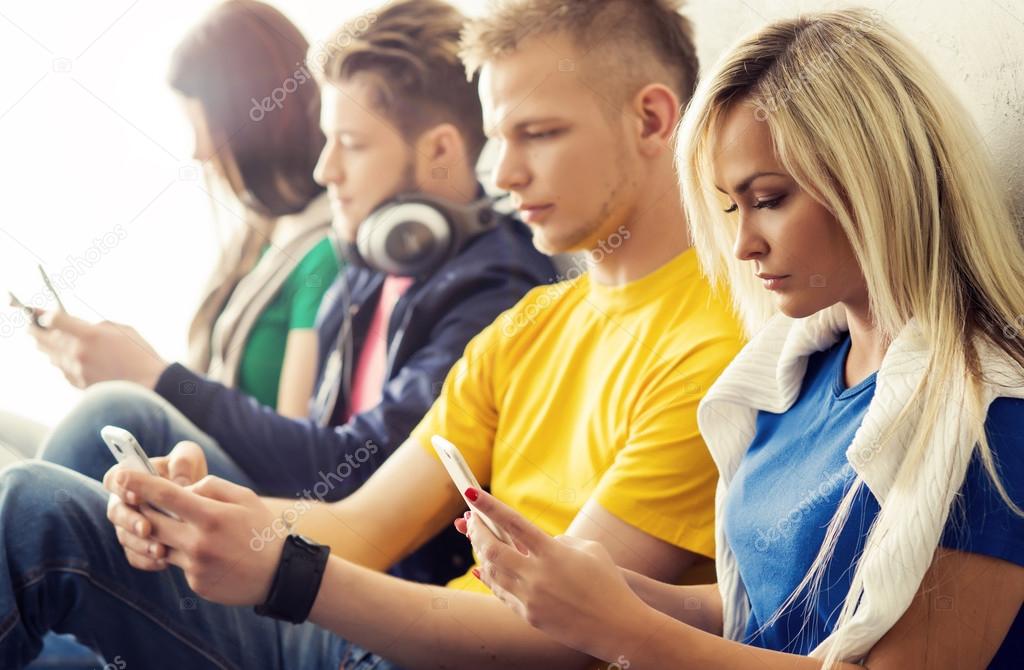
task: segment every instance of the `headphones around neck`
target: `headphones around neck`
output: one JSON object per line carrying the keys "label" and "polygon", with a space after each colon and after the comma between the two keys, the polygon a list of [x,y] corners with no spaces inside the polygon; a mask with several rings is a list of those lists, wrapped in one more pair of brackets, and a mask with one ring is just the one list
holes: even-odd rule
{"label": "headphones around neck", "polygon": [[469,241],[493,228],[498,222],[499,216],[492,208],[494,200],[487,195],[469,204],[455,203],[441,198],[421,193],[399,195],[382,203],[359,225],[355,242],[339,241],[344,255],[351,265],[392,275],[418,277],[430,274],[458,253]]}

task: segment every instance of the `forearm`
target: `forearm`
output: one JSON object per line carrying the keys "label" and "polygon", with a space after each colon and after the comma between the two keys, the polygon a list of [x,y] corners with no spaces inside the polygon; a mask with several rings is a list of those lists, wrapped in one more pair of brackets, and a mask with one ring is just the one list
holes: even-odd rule
{"label": "forearm", "polygon": [[333,554],[371,569],[384,571],[403,557],[404,546],[394,541],[395,537],[384,536],[378,532],[379,525],[368,522],[372,517],[351,512],[344,503],[323,503],[315,500],[264,498],[264,502],[269,506],[280,521],[270,532],[280,536],[290,533],[296,533],[310,538],[321,544],[330,546]]}
{"label": "forearm", "polygon": [[417,443],[410,441],[398,450],[362,488],[343,500],[333,503],[326,503],[305,499],[263,499],[278,519],[286,523],[277,523],[274,532],[280,535],[288,533],[287,524],[295,526],[291,532],[298,532],[332,548],[332,553],[364,566],[379,570],[388,568],[419,547],[445,527],[464,509],[464,504],[440,463]]}
{"label": "forearm", "polygon": [[593,659],[565,647],[528,625],[494,596],[405,581],[358,566],[332,556],[310,618],[313,622],[410,670],[433,669],[520,669],[526,667],[581,669],[588,667]]}
{"label": "forearm", "polygon": [[392,452],[400,441],[369,444],[363,431],[355,430],[352,426],[322,427],[307,419],[296,419],[285,417],[239,392],[195,374],[179,365],[173,365],[161,375],[155,390],[178,409],[194,424],[219,443],[222,449],[237,462],[243,464],[257,491],[264,495],[290,498],[298,496],[326,500],[340,500],[360,487]]}
{"label": "forearm", "polygon": [[[754,667],[764,670],[808,670],[822,668],[821,660],[759,648],[724,639],[681,622],[664,613],[648,608],[644,613],[630,618],[629,627],[614,635],[604,634],[604,647],[610,650],[623,650],[617,653],[629,662],[631,670],[660,670],[667,667],[678,668],[690,667],[705,670],[739,670]],[[861,665],[841,663],[834,666],[836,670],[863,670]]]}
{"label": "forearm", "polygon": [[279,382],[278,394],[276,407],[279,414],[285,417],[301,419],[308,417],[308,406],[313,392],[317,374],[317,331],[310,328],[293,328],[288,334]]}
{"label": "forearm", "polygon": [[656,580],[636,572],[623,569],[622,572],[631,589],[649,606],[683,623],[714,635],[722,635],[722,607],[720,593],[716,584],[685,586],[670,584]]}

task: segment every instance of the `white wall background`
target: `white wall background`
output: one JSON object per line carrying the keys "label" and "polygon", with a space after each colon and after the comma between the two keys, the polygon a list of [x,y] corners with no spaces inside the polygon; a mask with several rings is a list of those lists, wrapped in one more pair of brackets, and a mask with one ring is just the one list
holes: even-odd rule
{"label": "white wall background", "polygon": [[[11,289],[30,302],[47,305],[34,264],[41,263],[68,288],[63,293],[68,309],[86,319],[130,322],[168,358],[184,354],[185,328],[220,239],[208,199],[188,158],[192,146],[188,129],[163,81],[168,53],[211,0],[107,0],[85,3],[68,0],[19,1],[0,4],[0,290]],[[1024,0],[977,0],[971,3],[948,0],[865,1],[909,34],[968,104],[1018,203],[1024,203]],[[0,307],[0,407],[50,423],[67,411],[78,395],[33,347],[16,312]],[[701,61],[709,65],[733,40],[772,19],[847,3],[743,0],[691,0],[689,13],[696,24]],[[314,40],[326,38],[341,22],[377,5],[377,0],[279,0],[275,2]],[[488,0],[467,0],[455,3],[471,13],[484,9]],[[235,225],[231,214],[219,205],[221,226]]]}

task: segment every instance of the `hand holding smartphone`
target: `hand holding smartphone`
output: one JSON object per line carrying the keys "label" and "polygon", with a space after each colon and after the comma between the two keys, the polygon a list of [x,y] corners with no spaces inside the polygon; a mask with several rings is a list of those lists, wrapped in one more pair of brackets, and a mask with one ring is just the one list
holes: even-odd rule
{"label": "hand holding smartphone", "polygon": [[[141,446],[132,434],[128,431],[118,427],[108,425],[101,429],[100,434],[112,454],[119,463],[132,470],[149,474],[160,477],[160,475],[148,458]],[[156,505],[150,503],[149,506],[159,512],[176,520],[181,521],[179,517],[172,512],[163,509]]]}
{"label": "hand holding smartphone", "polygon": [[473,508],[465,498],[466,489],[471,488],[482,489],[458,448],[449,441],[438,435],[434,435],[430,440],[441,461],[466,503],[471,507],[472,511],[499,540],[508,545],[514,546],[511,537],[484,514]]}
{"label": "hand holding smartphone", "polygon": [[[22,310],[35,326],[39,328],[46,328],[39,322],[39,314],[34,308],[30,307],[18,298],[12,291],[8,291],[9,303],[12,307]],[[55,301],[59,311],[66,311],[63,302],[41,264],[40,263],[37,267],[47,290],[51,293]]]}
{"label": "hand holding smartphone", "polygon": [[39,317],[35,310],[25,304],[12,292],[8,291],[10,306],[14,307],[22,311],[33,324],[38,327],[42,327],[39,322]]}

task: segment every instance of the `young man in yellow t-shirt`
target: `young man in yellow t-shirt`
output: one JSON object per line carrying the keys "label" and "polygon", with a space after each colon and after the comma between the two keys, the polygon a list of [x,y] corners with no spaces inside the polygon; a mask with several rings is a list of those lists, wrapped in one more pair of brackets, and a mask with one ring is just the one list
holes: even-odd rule
{"label": "young man in yellow t-shirt", "polygon": [[[552,0],[516,0],[469,26],[463,50],[471,70],[480,67],[486,125],[500,146],[495,182],[509,192],[543,252],[589,252],[589,273],[571,271],[563,283],[537,289],[474,339],[447,378],[439,399],[408,440],[359,491],[341,502],[303,508],[295,529],[332,550],[330,558],[319,548],[273,534],[252,548],[253,531],[274,527],[295,501],[261,499],[241,487],[210,477],[187,489],[160,478],[121,472],[109,473],[104,485],[123,498],[153,502],[183,518],[182,523],[147,513],[156,535],[142,540],[133,535],[134,511],[116,504],[110,514],[129,553],[159,542],[170,552],[150,568],[178,565],[200,597],[228,605],[258,605],[333,635],[325,648],[345,650],[344,668],[374,660],[374,667],[519,668],[586,667],[592,660],[556,643],[518,618],[468,575],[443,588],[410,583],[379,572],[438,532],[465,507],[430,447],[429,437],[439,433],[460,446],[483,485],[545,530],[602,542],[621,567],[663,581],[677,580],[713,555],[713,505],[716,471],[697,430],[696,411],[700,398],[744,342],[725,295],[715,294],[701,276],[688,236],[673,165],[673,133],[698,71],[688,23],[669,1],[587,0],[568,5]],[[169,468],[178,473],[202,472],[184,447]],[[217,617],[216,605],[204,603],[204,615]],[[233,626],[248,630],[235,610]],[[317,563],[310,572],[297,568],[306,561]]]}

